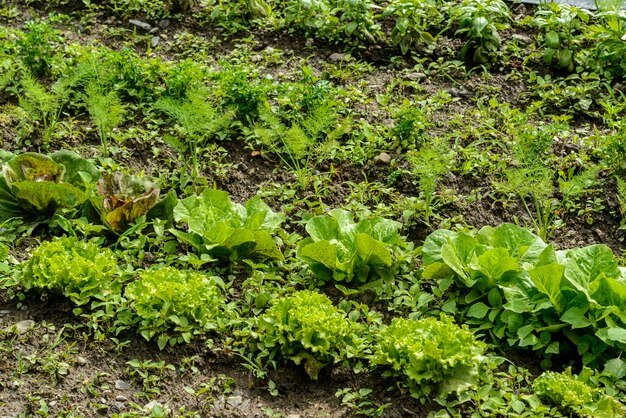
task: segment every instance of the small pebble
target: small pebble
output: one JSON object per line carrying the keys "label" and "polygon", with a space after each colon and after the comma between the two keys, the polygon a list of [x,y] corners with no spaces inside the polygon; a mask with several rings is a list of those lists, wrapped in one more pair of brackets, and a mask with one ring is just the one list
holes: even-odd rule
{"label": "small pebble", "polygon": [[131,387],[131,385],[121,380],[116,380],[114,384],[115,388],[119,390],[129,390]]}
{"label": "small pebble", "polygon": [[149,24],[148,23],[133,19],[132,19],[127,22],[139,29],[146,31],[147,31],[151,30],[152,26]]}

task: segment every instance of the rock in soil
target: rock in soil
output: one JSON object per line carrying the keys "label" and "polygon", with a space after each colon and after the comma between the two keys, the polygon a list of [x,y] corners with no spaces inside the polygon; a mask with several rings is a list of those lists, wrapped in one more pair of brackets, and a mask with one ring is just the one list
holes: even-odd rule
{"label": "rock in soil", "polygon": [[145,22],[133,19],[132,19],[127,22],[130,24],[141,30],[148,31],[150,31],[152,27],[151,25]]}

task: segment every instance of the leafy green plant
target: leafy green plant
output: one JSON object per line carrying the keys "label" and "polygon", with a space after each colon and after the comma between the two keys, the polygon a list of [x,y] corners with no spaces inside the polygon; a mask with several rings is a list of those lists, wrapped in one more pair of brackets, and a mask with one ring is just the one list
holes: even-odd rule
{"label": "leafy green plant", "polygon": [[617,76],[623,76],[626,72],[626,65],[621,58],[626,52],[626,47],[622,38],[626,30],[626,14],[623,13],[621,1],[611,0],[606,1],[598,1],[599,10],[596,14],[599,24],[594,26],[590,29],[592,38],[596,39],[596,55],[599,61],[612,73]]}
{"label": "leafy green plant", "polygon": [[383,16],[395,16],[395,24],[391,34],[391,41],[394,46],[399,46],[402,54],[407,54],[413,46],[431,51],[434,49],[438,35],[445,30],[444,25],[446,14],[447,4],[439,0],[392,0],[383,13]]}
{"label": "leafy green plant", "polygon": [[501,42],[501,38],[499,32],[507,27],[510,20],[510,13],[508,7],[502,0],[465,0],[452,7],[450,13],[454,20],[458,22],[459,28],[456,33],[459,34],[465,34],[467,40],[461,51],[461,57],[466,60],[470,60],[478,64],[485,64],[499,52]]}
{"label": "leafy green plant", "polygon": [[115,91],[102,92],[102,88],[95,83],[92,83],[87,86],[84,98],[85,104],[94,124],[96,125],[101,142],[103,156],[108,157],[109,153],[108,141],[112,130],[118,126],[123,121],[124,107]]}
{"label": "leafy green plant", "polygon": [[205,189],[200,196],[194,196],[181,200],[174,209],[174,221],[179,222],[185,222],[188,227],[188,233],[176,229],[170,230],[175,236],[192,247],[201,254],[208,254],[233,260],[249,257],[263,257],[271,259],[282,259],[283,255],[278,248],[270,233],[278,229],[284,220],[284,215],[273,212],[258,196],[247,201],[245,206],[232,202],[227,192],[210,189]]}
{"label": "leafy green plant", "polygon": [[224,295],[225,285],[219,277],[207,275],[190,270],[184,271],[169,267],[160,267],[141,272],[136,280],[127,286],[124,294],[129,302],[129,306],[139,319],[138,331],[147,341],[156,338],[160,350],[167,345],[173,346],[178,343],[190,342],[192,336],[218,330],[224,331],[232,317],[232,308],[230,308]]}
{"label": "leafy green plant", "polygon": [[350,131],[351,125],[351,120],[347,118],[340,121],[335,110],[327,105],[321,104],[308,111],[302,123],[296,122],[287,127],[268,106],[262,109],[259,116],[263,124],[253,131],[260,143],[266,146],[280,158],[286,165],[292,169],[301,189],[306,190],[311,182],[317,165],[331,156],[333,149],[337,148],[339,139]]}
{"label": "leafy green plant", "polygon": [[56,47],[60,44],[63,39],[60,32],[51,25],[52,21],[38,20],[30,20],[24,24],[25,31],[18,36],[16,43],[18,56],[27,69],[36,77],[49,76],[53,65]]}
{"label": "leafy green plant", "polygon": [[116,281],[118,260],[110,250],[102,248],[94,242],[84,242],[72,237],[64,237],[43,243],[33,251],[31,258],[24,264],[21,280],[25,288],[43,290],[64,295],[72,300],[76,305],[81,306],[97,300],[106,300],[110,295],[120,293],[120,283]]}
{"label": "leafy green plant", "polygon": [[589,11],[573,6],[553,2],[540,5],[538,9],[530,22],[531,26],[536,27],[542,30],[539,40],[542,49],[540,53],[544,63],[572,72],[577,64],[582,64],[583,57],[578,55],[584,47],[585,35],[584,30],[592,15]]}
{"label": "leafy green plant", "polygon": [[393,279],[394,273],[395,257],[399,256],[406,244],[401,238],[398,232],[401,226],[398,222],[382,218],[365,219],[355,223],[351,213],[340,209],[332,209],[328,215],[318,216],[312,218],[307,222],[306,227],[309,237],[303,240],[298,247],[297,256],[308,264],[310,269],[322,280],[327,280],[364,283],[381,278],[387,280]]}
{"label": "leafy green plant", "polygon": [[346,314],[333,305],[327,297],[314,291],[303,290],[274,300],[271,307],[257,319],[253,336],[256,347],[260,352],[260,356],[272,359],[279,353],[283,359],[293,360],[296,364],[303,363],[306,371],[312,379],[317,379],[320,370],[325,366],[332,363],[346,363],[349,359],[360,356],[364,347],[363,340],[360,336],[362,330],[356,323],[347,318]]}
{"label": "leafy green plant", "polygon": [[551,372],[545,372],[534,381],[533,388],[539,397],[558,407],[564,414],[577,416],[610,417],[623,416],[626,412],[626,408],[616,399],[608,395],[601,389],[590,385],[589,377],[591,370],[585,369],[579,376],[573,375],[570,368],[561,373]]}
{"label": "leafy green plant", "polygon": [[70,151],[58,151],[50,156],[34,153],[26,153],[15,156],[7,160],[2,166],[0,174],[0,222],[13,217],[24,218],[35,218],[50,217],[58,208],[70,208],[75,207],[83,203],[87,197],[86,190],[86,185],[94,183],[99,178],[99,172],[91,162]]}
{"label": "leafy green plant", "polygon": [[408,152],[406,157],[411,167],[411,174],[415,176],[421,192],[424,196],[424,218],[426,223],[429,223],[430,218],[432,211],[432,205],[438,182],[443,176],[449,172],[455,156],[455,153],[450,148],[448,144],[440,140],[435,140],[430,144],[426,144],[418,150]]}
{"label": "leafy green plant", "polygon": [[332,11],[337,17],[338,23],[336,32],[333,36],[338,40],[343,40],[344,36],[360,41],[364,41],[374,43],[381,34],[380,26],[376,22],[373,11],[380,7],[370,0],[333,0],[331,4],[333,8]]}
{"label": "leafy green plant", "polygon": [[209,90],[202,88],[195,88],[188,91],[186,99],[181,101],[166,97],[159,99],[154,106],[168,115],[177,122],[186,138],[186,143],[183,147],[182,143],[174,138],[171,138],[167,141],[178,149],[182,148],[190,153],[191,159],[192,178],[197,178],[200,172],[198,158],[203,145],[205,144],[207,140],[215,135],[222,129],[228,126],[231,116],[228,112],[220,114],[208,99],[209,95]]}
{"label": "leafy green plant", "polygon": [[382,327],[375,337],[371,363],[392,369],[383,375],[405,378],[404,382],[410,390],[411,395],[419,399],[426,399],[432,392],[436,394],[459,393],[477,384],[479,380],[479,375],[484,368],[486,344],[478,340],[466,326],[459,327],[447,315],[441,315],[440,319],[432,318],[409,319],[401,318],[394,318],[390,325]]}
{"label": "leafy green plant", "polygon": [[60,118],[64,106],[69,98],[70,88],[72,81],[69,79],[61,79],[56,82],[48,89],[28,72],[24,72],[21,77],[20,84],[21,88],[18,96],[20,108],[24,110],[33,123],[43,123],[42,136],[43,146],[46,150],[49,148],[51,139]]}
{"label": "leafy green plant", "polygon": [[600,364],[618,353],[626,343],[620,311],[626,304],[626,288],[623,283],[623,273],[618,267],[612,251],[602,244],[558,252],[534,234],[512,224],[504,224],[496,228],[484,227],[475,236],[443,230],[436,231],[425,240],[422,252],[424,265],[423,277],[441,282],[452,279],[460,283],[463,296],[456,299],[457,309],[465,313],[465,323],[488,330],[493,340],[499,344],[527,347],[545,354],[547,360],[551,354],[578,353],[583,364]]}

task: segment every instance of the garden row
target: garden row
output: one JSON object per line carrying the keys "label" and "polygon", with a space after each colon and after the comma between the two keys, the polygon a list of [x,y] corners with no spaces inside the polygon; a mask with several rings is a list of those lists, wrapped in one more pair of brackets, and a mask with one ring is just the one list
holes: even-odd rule
{"label": "garden row", "polygon": [[[460,37],[463,45],[457,57],[479,65],[499,60],[504,49],[515,49],[516,40],[510,38],[511,30],[529,30],[534,34],[536,47],[532,55],[523,59],[539,59],[556,69],[571,72],[606,72],[621,77],[625,69],[619,58],[625,49],[621,40],[626,22],[618,1],[598,1],[599,10],[594,12],[556,3],[540,4],[533,15],[516,22],[508,6],[503,0],[464,0],[459,2],[442,0],[393,0],[386,2],[367,0],[321,0],[311,1],[293,0],[281,1],[267,0],[206,2],[192,7],[193,1],[184,0],[172,2],[158,1],[145,3],[125,0],[109,5],[99,5],[88,1],[85,7],[93,9],[105,7],[119,16],[128,17],[143,13],[150,19],[159,19],[184,10],[192,11],[198,22],[210,22],[230,31],[244,30],[257,26],[301,31],[305,36],[366,48],[370,44],[387,43],[398,48],[402,53],[433,54],[448,53],[449,46],[445,40]],[[503,45],[503,33],[507,33],[504,41],[510,45]]]}

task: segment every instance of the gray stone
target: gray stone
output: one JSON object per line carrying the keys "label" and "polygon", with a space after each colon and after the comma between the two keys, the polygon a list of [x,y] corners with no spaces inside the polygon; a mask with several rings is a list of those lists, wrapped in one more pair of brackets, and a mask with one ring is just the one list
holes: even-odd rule
{"label": "gray stone", "polygon": [[151,30],[152,26],[149,24],[145,22],[133,19],[132,19],[127,22],[130,24],[141,30],[147,31]]}
{"label": "gray stone", "polygon": [[125,409],[125,404],[121,402],[114,402],[113,406],[117,411],[121,411]]}
{"label": "gray stone", "polygon": [[6,328],[5,327],[5,331],[9,332],[15,327],[20,335],[26,333],[31,330],[34,326],[35,322],[32,320],[24,320]]}
{"label": "gray stone", "polygon": [[160,38],[157,36],[155,36],[151,38],[151,47],[154,48],[158,46],[160,41]]}
{"label": "gray stone", "polygon": [[415,72],[413,73],[409,73],[404,77],[410,80],[420,80],[428,78],[426,77],[428,76],[424,73],[420,72]]}
{"label": "gray stone", "polygon": [[328,61],[331,63],[337,63],[348,59],[349,55],[350,54],[340,53],[333,53],[328,57]]}
{"label": "gray stone", "polygon": [[391,157],[388,153],[384,152],[383,152],[374,158],[374,162],[378,164],[387,164],[391,161]]}
{"label": "gray stone", "polygon": [[116,380],[114,384],[115,388],[118,390],[129,390],[131,387],[131,385],[124,381],[120,380]]}
{"label": "gray stone", "polygon": [[243,403],[243,398],[240,396],[232,396],[228,398],[227,397],[226,403],[230,406],[234,408],[236,408],[239,406]]}
{"label": "gray stone", "polygon": [[84,366],[88,364],[88,363],[87,359],[81,356],[78,356],[76,359],[76,363],[80,366]]}
{"label": "gray stone", "polygon": [[151,34],[155,34],[159,32],[160,28],[158,27],[154,27],[147,33]]}
{"label": "gray stone", "polygon": [[121,402],[123,403],[128,402],[128,398],[126,398],[126,397],[122,395],[118,395],[117,397],[116,395],[116,401]]}
{"label": "gray stone", "polygon": [[8,310],[0,310],[0,315],[6,315],[10,313],[10,311]]}
{"label": "gray stone", "polygon": [[158,27],[162,29],[167,29],[170,25],[170,20],[166,19],[162,19],[158,24]]}

